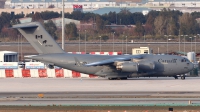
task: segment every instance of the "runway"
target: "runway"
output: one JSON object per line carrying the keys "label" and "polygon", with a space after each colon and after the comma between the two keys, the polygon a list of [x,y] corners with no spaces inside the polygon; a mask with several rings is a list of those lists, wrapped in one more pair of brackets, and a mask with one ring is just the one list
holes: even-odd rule
{"label": "runway", "polygon": [[92,91],[99,92],[103,91],[104,92],[135,92],[139,91],[140,92],[144,92],[167,91],[172,92],[181,91],[192,92],[196,91],[200,92],[200,87],[199,89],[200,81],[200,77],[186,77],[186,80],[181,80],[180,78],[177,80],[172,77],[156,78],[151,78],[145,77],[147,78],[134,78],[126,80],[109,80],[105,78],[0,78],[0,88],[1,92],[76,92],[87,92]]}
{"label": "runway", "polygon": [[[86,78],[79,78],[75,79],[67,78],[4,78],[0,79],[0,105],[20,105],[18,106],[27,105],[37,106],[58,105],[69,106],[73,105],[86,106],[96,106],[98,105],[103,106],[107,105],[112,106],[129,106],[140,105],[144,106],[153,105],[162,106],[166,105],[185,106],[187,105],[200,106],[200,87],[199,89],[200,81],[200,77],[186,77],[186,80],[182,80],[180,79],[176,80],[171,77],[166,77],[164,78],[134,78],[127,80],[109,80],[102,78],[96,78],[92,79]],[[187,103],[191,100],[192,104]]]}
{"label": "runway", "polygon": [[[1,106],[5,105],[14,106],[50,106],[54,105],[71,106],[190,106],[200,106],[200,98],[113,98],[115,99],[107,98],[1,98],[0,100],[0,104]],[[189,104],[189,101],[193,102],[191,103],[193,104]]]}

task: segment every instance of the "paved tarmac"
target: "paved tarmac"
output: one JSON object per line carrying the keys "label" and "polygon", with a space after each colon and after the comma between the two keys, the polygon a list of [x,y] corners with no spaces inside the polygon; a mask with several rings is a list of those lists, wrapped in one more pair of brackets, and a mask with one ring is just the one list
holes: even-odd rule
{"label": "paved tarmac", "polygon": [[105,78],[52,78],[0,78],[0,88],[1,92],[54,92],[71,92],[69,91],[86,92],[92,91],[99,92],[103,91],[106,92],[134,92],[138,91],[140,92],[144,92],[148,91],[149,92],[154,91],[152,92],[159,91],[183,91],[192,92],[196,91],[200,92],[200,77],[186,77],[186,80],[177,79],[177,80],[172,77],[156,78],[151,78],[145,77],[147,78],[134,78],[126,80],[109,80]]}
{"label": "paved tarmac", "polygon": [[126,80],[109,80],[102,78],[96,78],[92,79],[86,78],[74,78],[76,79],[68,78],[0,78],[0,105],[33,105],[37,106],[54,105],[64,105],[68,106],[73,105],[78,105],[82,106],[86,105],[90,106],[101,105],[127,105],[125,106],[137,105],[188,105],[189,101],[193,101],[191,105],[200,105],[200,87],[199,89],[200,81],[200,77],[186,77],[186,80],[182,80],[180,79],[176,80],[171,77],[167,77],[163,78],[134,78]]}
{"label": "paved tarmac", "polygon": [[[44,106],[53,105],[72,106],[108,106],[106,105],[113,106],[149,106],[153,105],[162,106],[168,105],[177,106],[189,106],[187,105],[199,106],[200,104],[200,98],[21,98],[15,97],[17,98],[0,98],[0,105],[19,106],[25,106],[23,105],[29,106],[27,105],[36,106]],[[191,101],[191,104],[189,104],[189,101]]]}

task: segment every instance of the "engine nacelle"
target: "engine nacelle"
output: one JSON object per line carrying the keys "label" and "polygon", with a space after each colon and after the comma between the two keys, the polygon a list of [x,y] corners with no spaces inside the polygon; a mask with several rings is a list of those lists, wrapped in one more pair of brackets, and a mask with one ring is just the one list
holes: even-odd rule
{"label": "engine nacelle", "polygon": [[119,70],[120,70],[124,72],[138,72],[138,63],[129,61],[125,62],[119,62],[116,67],[118,71]]}
{"label": "engine nacelle", "polygon": [[150,71],[148,70],[154,70],[155,68],[155,63],[152,61],[141,61],[143,62],[139,62],[139,69],[144,70]]}

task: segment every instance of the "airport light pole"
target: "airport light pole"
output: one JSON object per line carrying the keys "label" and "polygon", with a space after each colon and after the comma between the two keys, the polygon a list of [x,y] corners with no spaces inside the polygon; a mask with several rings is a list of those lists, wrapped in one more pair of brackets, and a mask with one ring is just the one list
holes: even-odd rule
{"label": "airport light pole", "polygon": [[181,36],[181,22],[177,22],[179,23],[179,53],[181,51],[180,48]]}
{"label": "airport light pole", "polygon": [[101,51],[101,36],[99,36],[100,38],[100,53]]}
{"label": "airport light pole", "polygon": [[185,37],[189,35],[184,35],[184,56],[185,54]]}
{"label": "airport light pole", "polygon": [[180,36],[184,36],[184,56],[185,54],[185,37],[189,35],[182,35]]}
{"label": "airport light pole", "polygon": [[22,60],[22,56],[23,58],[22,53],[22,35],[20,35],[21,39],[21,62]]}
{"label": "airport light pole", "polygon": [[79,54],[80,52],[80,29],[79,31]]}
{"label": "airport light pole", "polygon": [[192,37],[188,37],[191,39],[191,53],[192,51]]}
{"label": "airport light pole", "polygon": [[170,39],[168,39],[167,42],[167,55],[169,53],[168,50],[168,41],[172,40]]}
{"label": "airport light pole", "polygon": [[19,41],[20,35],[18,35],[18,63],[19,61],[19,52],[20,54],[19,47]]}
{"label": "airport light pole", "polygon": [[127,35],[126,37],[126,55],[127,53]]}
{"label": "airport light pole", "polygon": [[197,36],[194,36],[195,40],[195,51],[194,51],[196,54],[196,40]]}
{"label": "airport light pole", "polygon": [[181,38],[180,32],[180,28],[179,31],[179,53],[180,51],[180,36]]}
{"label": "airport light pole", "polygon": [[200,34],[197,34],[197,35],[195,39],[195,54],[197,52],[196,49],[196,38],[200,36]]}
{"label": "airport light pole", "polygon": [[[172,35],[163,35],[167,37],[167,55],[168,53],[168,39],[169,41],[168,37]],[[171,39],[170,38],[170,40],[171,40]]]}
{"label": "airport light pole", "polygon": [[85,55],[86,53],[86,29],[85,31]]}
{"label": "airport light pole", "polygon": [[115,32],[113,32],[113,53],[114,51],[114,36]]}
{"label": "airport light pole", "polygon": [[122,41],[122,54],[125,54],[123,53],[124,51],[124,37],[123,39],[124,35],[123,34]]}
{"label": "airport light pole", "polygon": [[62,0],[62,49],[64,50],[65,45],[64,32],[64,24],[65,26],[64,17],[64,0]]}

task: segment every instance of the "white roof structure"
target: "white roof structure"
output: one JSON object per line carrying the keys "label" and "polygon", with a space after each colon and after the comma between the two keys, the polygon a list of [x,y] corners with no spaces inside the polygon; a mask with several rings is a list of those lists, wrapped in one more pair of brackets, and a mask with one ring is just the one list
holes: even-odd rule
{"label": "white roof structure", "polygon": [[[65,24],[69,24],[71,22],[75,24],[76,24],[77,27],[80,28],[80,21],[72,19],[64,18]],[[56,26],[56,27],[60,27],[61,29],[62,25],[62,18],[54,18],[52,19],[51,19],[54,23]],[[44,23],[48,22],[48,20],[44,20]]]}
{"label": "white roof structure", "polygon": [[0,51],[0,62],[17,62],[18,60],[18,53],[17,52],[9,51]]}
{"label": "white roof structure", "polygon": [[0,51],[0,54],[19,54],[17,52],[11,51]]}

